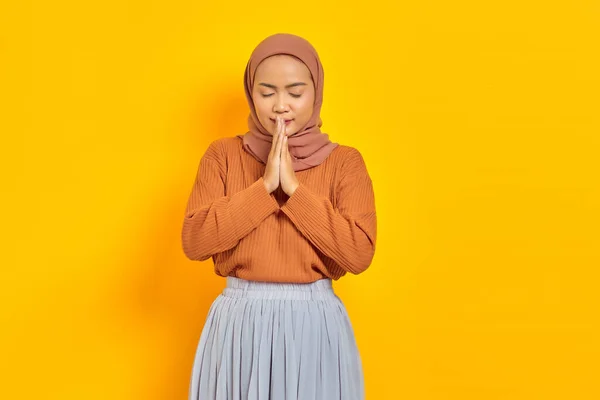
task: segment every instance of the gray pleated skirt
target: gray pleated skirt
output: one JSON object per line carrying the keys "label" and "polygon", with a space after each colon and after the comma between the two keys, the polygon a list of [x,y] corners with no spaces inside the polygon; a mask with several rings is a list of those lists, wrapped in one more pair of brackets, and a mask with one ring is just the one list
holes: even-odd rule
{"label": "gray pleated skirt", "polygon": [[250,281],[227,276],[227,285],[211,306],[200,337],[193,366],[189,394],[189,400],[364,400],[364,384],[362,366],[353,331],[346,309],[339,297],[334,293],[331,279],[324,279],[311,283],[278,283]]}

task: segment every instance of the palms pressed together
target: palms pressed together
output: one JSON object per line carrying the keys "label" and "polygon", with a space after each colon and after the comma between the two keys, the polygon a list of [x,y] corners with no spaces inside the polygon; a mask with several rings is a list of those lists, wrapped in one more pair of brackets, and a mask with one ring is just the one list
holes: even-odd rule
{"label": "palms pressed together", "polygon": [[282,189],[288,196],[292,196],[299,184],[293,168],[291,155],[289,151],[288,140],[285,130],[285,124],[282,117],[277,117],[276,122],[276,128],[273,137],[272,145],[269,154],[268,159],[263,178],[266,189],[270,193],[277,189],[281,185]]}

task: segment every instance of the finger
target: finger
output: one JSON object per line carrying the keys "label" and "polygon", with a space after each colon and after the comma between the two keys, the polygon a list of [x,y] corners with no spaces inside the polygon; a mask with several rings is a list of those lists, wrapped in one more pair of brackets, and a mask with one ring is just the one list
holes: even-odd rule
{"label": "finger", "polygon": [[288,139],[287,135],[286,137],[285,135],[283,145],[285,149],[285,153],[286,157],[290,162],[291,160],[291,154],[289,150]]}
{"label": "finger", "polygon": [[285,135],[285,127],[286,129],[285,123],[283,117],[278,117],[279,123],[279,132],[281,136]]}
{"label": "finger", "polygon": [[272,144],[271,148],[270,155],[274,155],[277,152],[279,139],[280,137],[279,131],[279,127],[280,123],[278,117],[276,120],[276,125],[272,139]]}
{"label": "finger", "polygon": [[275,131],[278,136],[281,132],[282,128],[282,122],[280,118],[278,116],[276,119],[276,129]]}
{"label": "finger", "polygon": [[278,117],[277,119],[278,123],[278,128],[279,126],[278,132],[278,136],[277,141],[278,139],[278,145],[281,149],[284,132],[284,122],[282,118]]}
{"label": "finger", "polygon": [[281,148],[281,152],[280,154],[283,160],[284,159],[285,161],[286,147],[285,136],[282,135],[281,143],[282,141]]}
{"label": "finger", "polygon": [[288,150],[287,140],[287,136],[283,136],[282,141],[283,139],[282,150],[283,154],[287,155],[289,148]]}
{"label": "finger", "polygon": [[[279,157],[280,155],[281,157],[283,145],[283,137],[281,129],[279,132],[278,138],[279,136],[276,153]],[[278,123],[282,124],[282,120],[278,120],[281,121]]]}

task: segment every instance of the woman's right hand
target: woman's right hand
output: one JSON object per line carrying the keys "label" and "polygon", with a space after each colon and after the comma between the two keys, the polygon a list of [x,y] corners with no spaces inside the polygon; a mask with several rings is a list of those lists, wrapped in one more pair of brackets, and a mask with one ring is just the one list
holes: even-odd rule
{"label": "woman's right hand", "polygon": [[283,138],[285,135],[285,126],[284,119],[280,117],[277,117],[275,131],[273,135],[272,145],[268,157],[263,179],[266,190],[271,193],[279,187],[280,181],[279,170],[280,172],[280,161]]}

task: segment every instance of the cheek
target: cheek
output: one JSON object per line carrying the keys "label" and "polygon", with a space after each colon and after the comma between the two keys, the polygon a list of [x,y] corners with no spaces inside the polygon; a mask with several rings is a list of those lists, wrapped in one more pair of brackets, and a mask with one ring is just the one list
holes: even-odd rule
{"label": "cheek", "polygon": [[305,98],[297,105],[297,109],[300,115],[301,114],[305,119],[309,119],[312,113],[313,109],[313,100],[309,98]]}
{"label": "cheek", "polygon": [[266,118],[264,117],[268,115],[268,110],[269,108],[267,103],[264,98],[261,97],[263,96],[253,97],[254,106],[259,119],[261,119]]}

